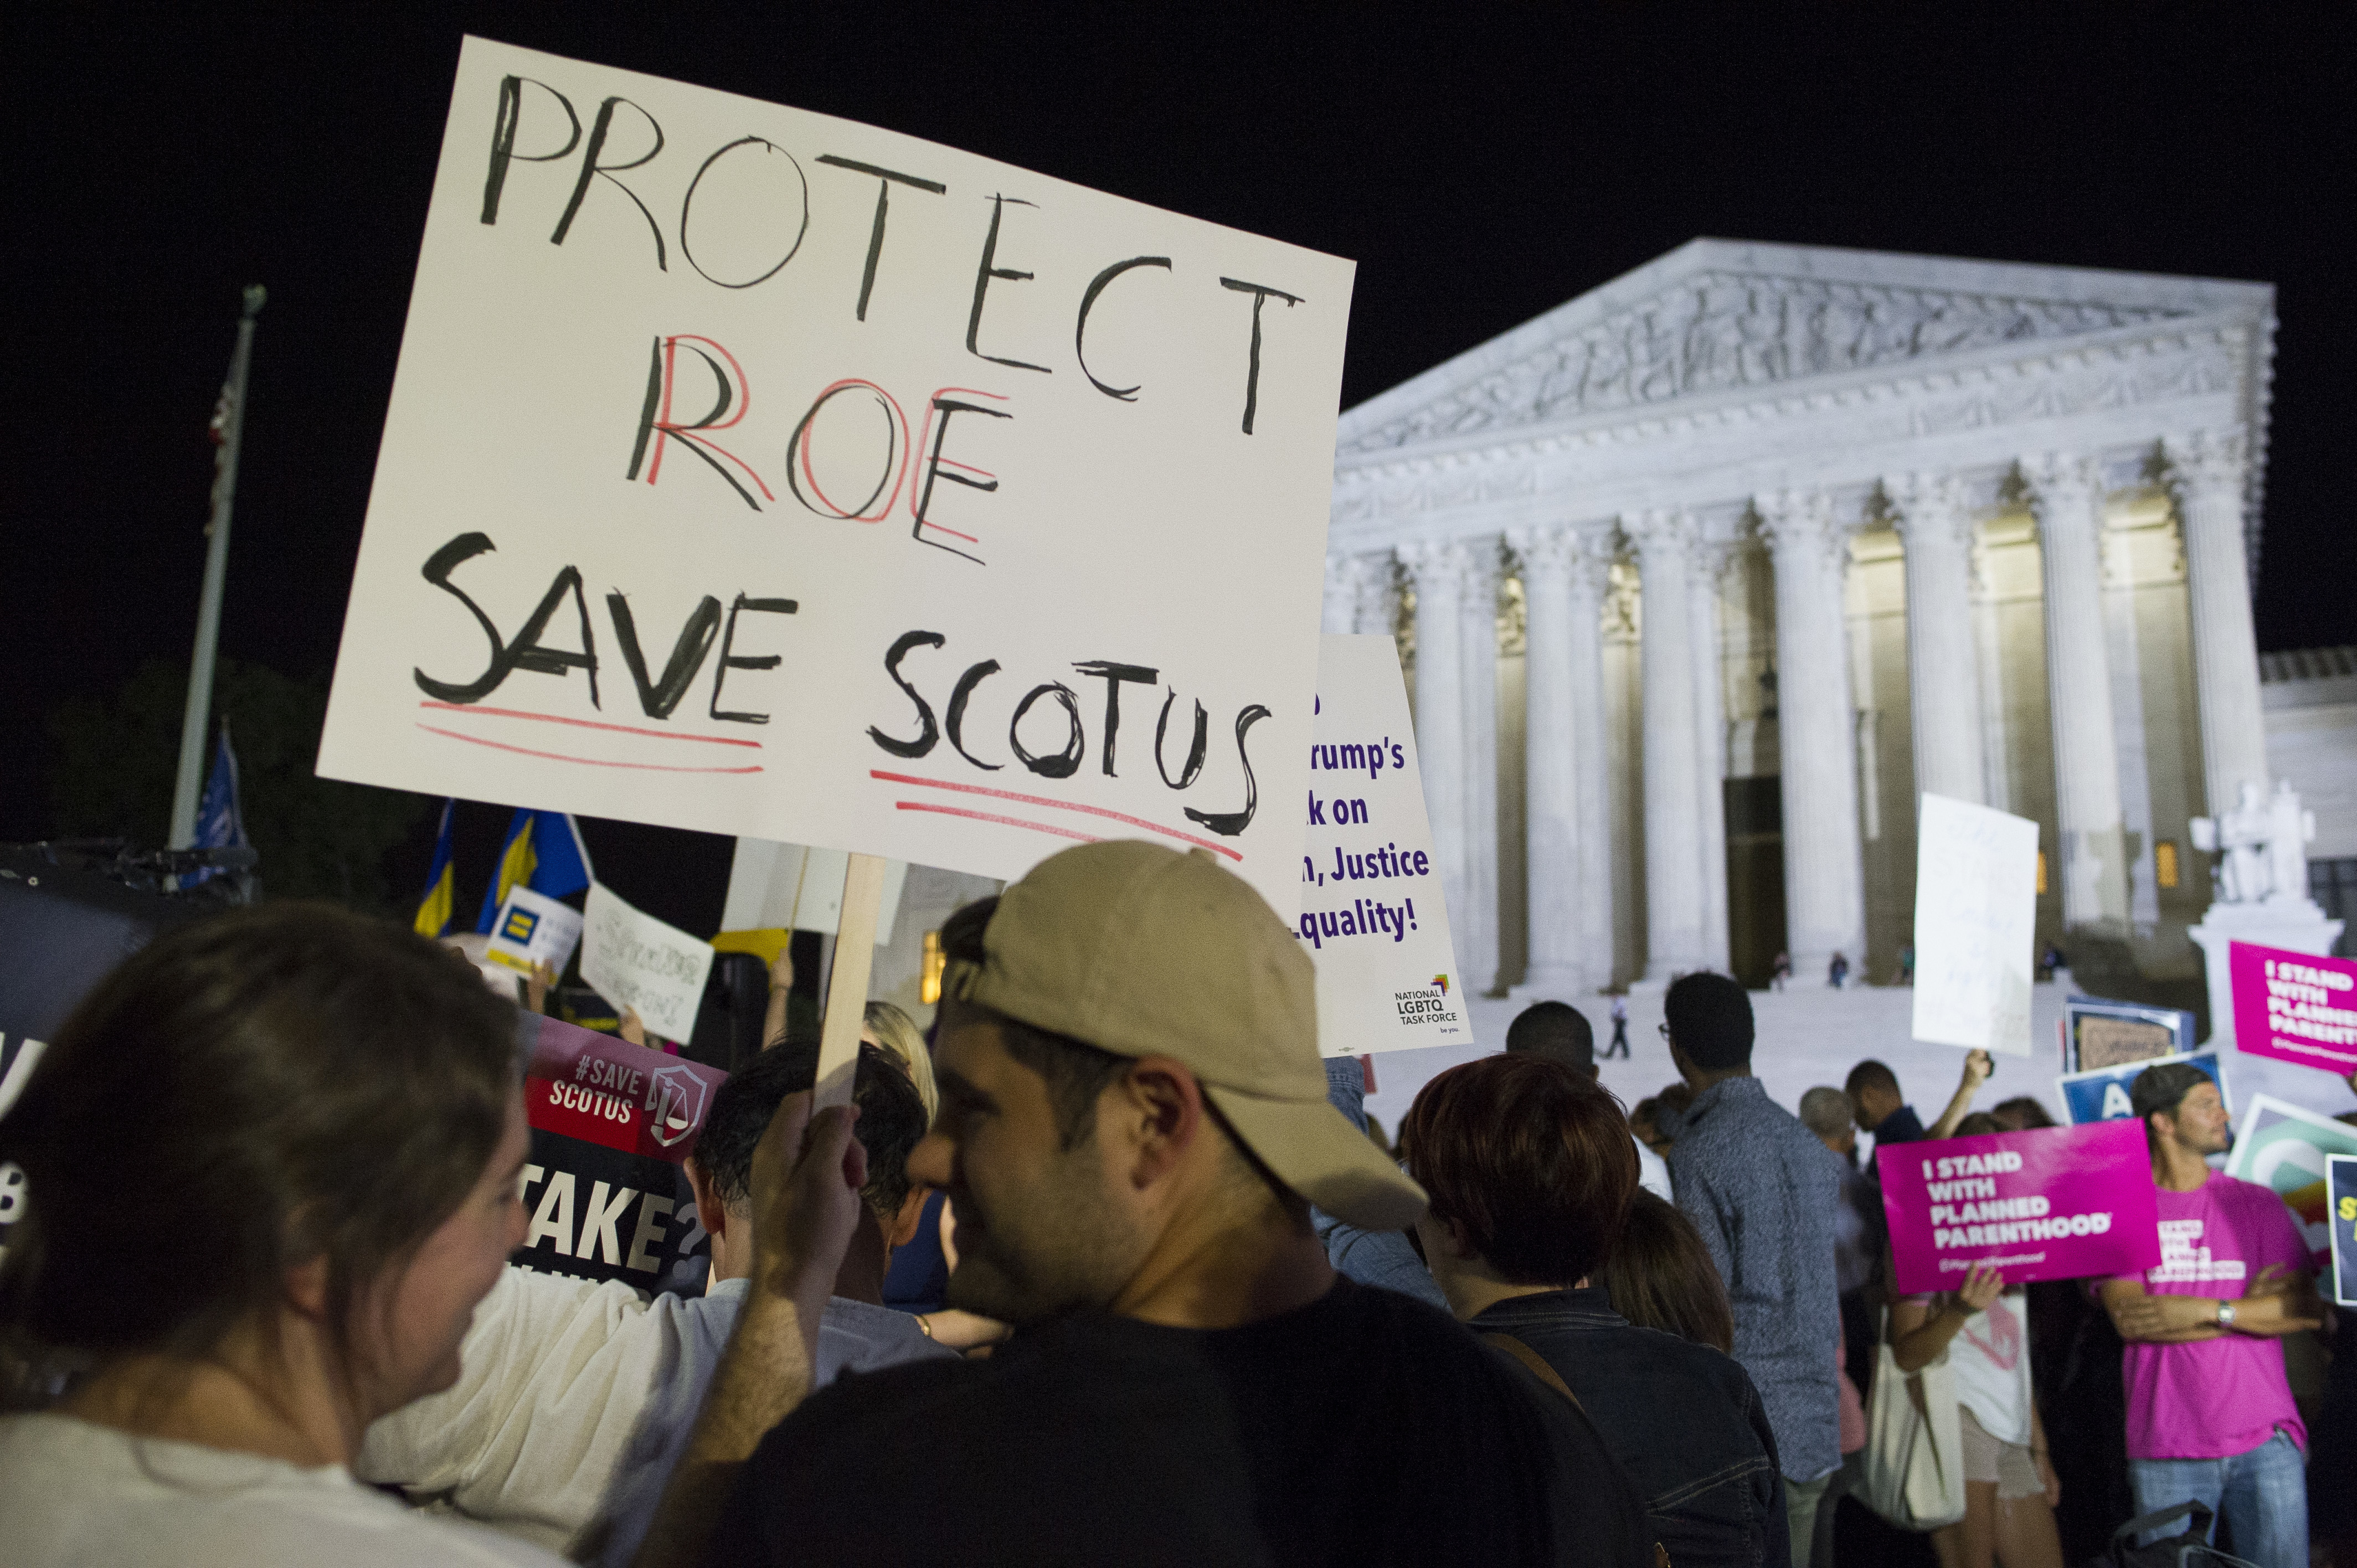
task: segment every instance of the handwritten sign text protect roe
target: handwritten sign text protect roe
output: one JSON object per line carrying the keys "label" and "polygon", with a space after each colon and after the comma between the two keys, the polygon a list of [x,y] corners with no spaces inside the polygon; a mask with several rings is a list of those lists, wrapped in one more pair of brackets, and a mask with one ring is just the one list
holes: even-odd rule
{"label": "handwritten sign text protect roe", "polygon": [[1352,267],[1331,257],[1180,217],[893,132],[470,38],[462,52],[331,699],[319,770],[382,784],[844,849],[1007,877],[1076,839],[1134,835],[1211,848],[1290,918],[1297,907],[1298,819],[1262,807],[1306,789],[1332,443]]}

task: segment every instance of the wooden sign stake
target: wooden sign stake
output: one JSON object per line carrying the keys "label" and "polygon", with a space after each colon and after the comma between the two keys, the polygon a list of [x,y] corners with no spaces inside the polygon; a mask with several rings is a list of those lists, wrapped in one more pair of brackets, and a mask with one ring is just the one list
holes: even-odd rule
{"label": "wooden sign stake", "polygon": [[887,865],[886,858],[855,853],[848,855],[819,1054],[813,1112],[851,1103]]}

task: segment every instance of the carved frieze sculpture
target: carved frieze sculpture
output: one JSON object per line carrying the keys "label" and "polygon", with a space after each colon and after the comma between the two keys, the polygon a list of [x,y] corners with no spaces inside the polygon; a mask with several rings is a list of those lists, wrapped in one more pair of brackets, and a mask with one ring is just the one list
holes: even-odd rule
{"label": "carved frieze sculpture", "polygon": [[2023,339],[2061,338],[2181,315],[2172,310],[1973,295],[1793,277],[1706,272],[1653,298],[1622,309],[1344,446],[1347,453],[1373,453],[1457,435],[1975,349]]}

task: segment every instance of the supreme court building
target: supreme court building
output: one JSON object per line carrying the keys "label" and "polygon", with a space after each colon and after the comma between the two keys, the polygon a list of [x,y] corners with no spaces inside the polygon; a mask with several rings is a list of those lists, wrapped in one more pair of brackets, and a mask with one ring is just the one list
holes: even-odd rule
{"label": "supreme court building", "polygon": [[2040,943],[2163,982],[2197,979],[2202,958],[2184,934],[2211,903],[2207,858],[2192,851],[2187,823],[2271,778],[2250,600],[2267,428],[2274,291],[2264,285],[1700,239],[1344,413],[1339,434],[1325,616],[1328,630],[1394,633],[1408,669],[1428,804],[1467,986],[1564,995],[1710,967],[1759,984],[1787,950],[1799,983],[1820,983],[1836,950],[1861,978],[1889,981],[1911,936],[1919,790],[1993,805],[2040,824]]}

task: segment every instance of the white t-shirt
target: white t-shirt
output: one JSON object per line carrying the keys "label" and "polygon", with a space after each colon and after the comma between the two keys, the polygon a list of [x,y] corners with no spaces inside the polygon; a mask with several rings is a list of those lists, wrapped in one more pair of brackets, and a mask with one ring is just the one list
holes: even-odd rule
{"label": "white t-shirt", "polygon": [[[602,1513],[614,1516],[599,1532],[597,1561],[627,1561],[645,1531],[670,1471],[684,1445],[748,1285],[743,1279],[716,1282],[701,1298],[665,1293],[647,1301],[622,1282],[594,1283],[510,1266],[478,1308],[461,1349],[462,1374],[454,1387],[398,1410],[371,1426],[352,1468],[362,1480],[400,1486],[414,1499],[563,1552],[574,1548],[585,1525]],[[925,1337],[910,1316],[834,1296],[823,1316],[814,1386],[823,1386],[844,1372],[952,1353]]]}
{"label": "white t-shirt", "polygon": [[463,1523],[422,1516],[360,1484],[340,1465],[305,1468],[281,1460],[129,1434],[57,1413],[0,1416],[0,1553],[13,1568],[562,1568],[565,1561],[532,1544]]}
{"label": "white t-shirt", "polygon": [[1667,1201],[1675,1201],[1672,1182],[1667,1164],[1662,1157],[1632,1134],[1638,1157],[1640,1172],[1639,1186]]}
{"label": "white t-shirt", "polygon": [[2032,1435],[2032,1380],[2027,1320],[2018,1295],[2000,1294],[1986,1310],[1970,1316],[1949,1343],[1949,1359],[1958,1399],[1990,1436],[2013,1444],[2029,1446]]}

